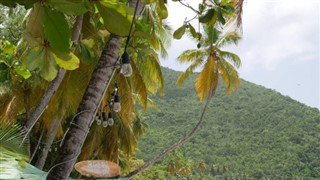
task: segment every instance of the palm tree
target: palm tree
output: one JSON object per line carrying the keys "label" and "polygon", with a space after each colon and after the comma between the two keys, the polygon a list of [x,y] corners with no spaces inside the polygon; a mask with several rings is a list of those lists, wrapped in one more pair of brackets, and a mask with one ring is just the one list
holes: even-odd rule
{"label": "palm tree", "polygon": [[236,68],[239,68],[241,64],[240,58],[235,54],[231,52],[221,50],[221,48],[227,45],[235,44],[239,41],[240,37],[236,32],[223,32],[212,26],[208,26],[204,25],[204,34],[200,42],[202,47],[198,49],[186,50],[177,58],[179,62],[184,63],[188,62],[192,64],[177,78],[177,84],[181,85],[188,76],[198,68],[202,68],[196,80],[195,87],[199,97],[201,101],[207,97],[208,97],[210,89],[211,90],[215,91],[216,87],[217,87],[220,76],[224,82],[227,86],[226,91],[230,93],[234,91],[237,87],[239,83],[239,77]]}
{"label": "palm tree", "polygon": [[[119,52],[121,49],[122,37],[114,34],[111,34],[102,52],[101,56],[93,73],[91,79],[81,102],[79,106],[75,117],[68,131],[67,131],[63,145],[56,160],[56,164],[49,173],[48,179],[64,178],[68,176],[77,157],[79,155],[85,139],[88,134],[88,131],[92,123],[93,118],[100,105],[100,103],[104,96],[105,91],[107,91],[109,86],[114,80],[114,75],[120,72],[113,66],[117,61],[119,56]],[[149,91],[154,90],[156,93],[156,89],[163,86],[163,81],[158,58],[156,53],[153,49],[148,55],[151,60],[146,62],[150,67],[154,67],[158,73],[155,73],[159,81],[152,87],[157,87],[153,89],[143,88],[144,90],[139,88],[139,85],[135,84],[137,81],[127,79],[120,74],[117,80],[123,87],[119,87],[119,94],[121,94],[120,90],[124,90],[125,96],[127,103],[121,103],[128,107],[125,112],[121,110],[119,114],[123,126],[118,126],[128,128],[132,120],[132,114],[129,112],[133,112],[133,103],[132,92],[136,92],[136,94],[141,95],[140,99],[143,99],[144,105],[147,105],[147,99],[145,95],[145,89]],[[135,78],[140,79],[139,83],[143,84],[147,82],[152,82],[152,79],[146,80],[147,74],[144,75],[145,72],[140,74],[135,70],[135,55],[132,55],[132,59],[131,63],[136,74]],[[124,141],[128,148],[129,149],[123,151],[127,153],[133,150],[132,145],[130,141]],[[130,137],[133,133],[126,133],[122,139],[126,140],[126,137]],[[119,131],[127,132],[133,131],[129,129],[119,129]],[[129,4],[135,4],[136,0],[132,0]],[[117,146],[114,146],[113,150],[117,150]],[[112,144],[117,145],[117,140]],[[142,66],[136,69],[141,70]],[[144,11],[136,11],[140,13]],[[118,152],[110,150],[115,153]],[[151,72],[146,71],[151,74]]]}
{"label": "palm tree", "polygon": [[[201,101],[206,98],[206,103],[203,109],[200,117],[197,123],[190,133],[175,143],[165,149],[142,166],[131,172],[124,177],[130,178],[153,164],[164,156],[192,138],[199,128],[203,121],[203,118],[209,103],[214,94],[217,87],[219,78],[220,76],[227,85],[226,92],[233,92],[239,83],[239,78],[235,67],[239,67],[241,63],[239,57],[233,53],[221,50],[220,48],[231,43],[237,43],[241,36],[234,32],[229,32],[223,33],[215,28],[211,25],[204,25],[204,35],[200,43],[204,46],[198,49],[188,50],[184,52],[178,57],[178,61],[183,62],[191,62],[191,64],[186,71],[181,74],[177,80],[177,84],[182,84],[187,77],[198,67],[203,66],[202,70],[197,77],[195,87]],[[227,61],[231,61],[231,63]]]}
{"label": "palm tree", "polygon": [[[136,27],[132,38],[128,47],[128,51],[131,57],[131,64],[134,72],[130,78],[126,78],[116,70],[115,75],[111,82],[100,108],[109,100],[112,89],[112,85],[115,81],[119,86],[119,95],[122,97],[121,104],[123,110],[114,115],[115,122],[114,126],[106,128],[101,128],[101,126],[92,125],[90,133],[88,135],[87,141],[85,141],[80,157],[81,160],[95,158],[111,160],[118,163],[120,155],[124,155],[125,157],[121,164],[126,164],[137,146],[137,140],[144,131],[146,125],[140,121],[140,113],[137,113],[135,109],[135,104],[141,104],[145,111],[149,106],[153,106],[152,101],[148,97],[149,93],[155,95],[159,90],[161,95],[163,92],[163,78],[161,72],[160,62],[156,51],[160,51],[165,57],[166,53],[165,45],[166,47],[168,44],[168,36],[170,29],[168,28],[164,29],[160,24],[161,20],[155,11],[150,11],[156,6],[152,5],[146,5],[146,9],[139,20],[140,26]],[[146,17],[150,17],[148,21],[146,21]],[[95,138],[95,142],[91,140]]]}

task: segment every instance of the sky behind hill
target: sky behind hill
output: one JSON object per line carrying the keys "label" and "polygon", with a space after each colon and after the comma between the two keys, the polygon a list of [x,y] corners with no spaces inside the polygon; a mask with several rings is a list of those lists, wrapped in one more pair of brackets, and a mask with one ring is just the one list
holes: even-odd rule
{"label": "sky behind hill", "polygon": [[[319,73],[320,65],[319,61],[320,39],[319,35],[320,23],[319,13],[320,7],[320,1],[316,0],[249,0],[244,2],[243,27],[243,37],[237,47],[228,47],[228,50],[233,51],[241,57],[242,63],[242,67],[239,69],[240,77],[251,82],[270,88],[310,106],[320,108],[320,77]],[[187,38],[179,40],[173,40],[171,47],[168,51],[169,57],[161,62],[163,66],[182,71],[186,69],[187,65],[175,62],[175,59],[186,49],[196,48],[196,44]],[[169,16],[168,21],[174,30],[181,26],[186,17],[190,18],[195,15],[177,2],[168,1]],[[186,0],[191,5],[196,5],[202,1],[196,0]],[[195,27],[198,24],[194,22]]]}

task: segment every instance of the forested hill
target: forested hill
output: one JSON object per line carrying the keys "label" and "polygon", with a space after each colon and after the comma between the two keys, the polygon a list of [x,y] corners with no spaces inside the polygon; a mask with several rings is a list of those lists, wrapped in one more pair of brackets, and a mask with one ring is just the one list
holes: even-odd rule
{"label": "forested hill", "polygon": [[[320,178],[320,114],[318,109],[309,107],[273,90],[242,80],[238,89],[231,95],[224,93],[224,86],[221,82],[216,93],[206,113],[204,123],[193,139],[181,147],[184,158],[191,159],[194,163],[205,162],[207,166],[207,176],[215,176],[217,172],[214,167],[224,167],[220,174],[227,176],[241,176],[245,175],[253,178],[272,177],[291,177]],[[146,161],[183,136],[190,132],[200,116],[204,103],[199,101],[194,89],[195,73],[181,88],[174,85],[180,72],[174,71],[163,67],[163,73],[165,80],[165,97],[152,97],[162,111],[148,110],[145,121],[150,125],[147,134],[142,137],[139,143],[140,150],[136,156]]]}

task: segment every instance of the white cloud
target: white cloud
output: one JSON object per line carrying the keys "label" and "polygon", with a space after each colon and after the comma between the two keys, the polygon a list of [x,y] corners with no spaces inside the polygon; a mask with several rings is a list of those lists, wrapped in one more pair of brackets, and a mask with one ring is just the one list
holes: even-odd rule
{"label": "white cloud", "polygon": [[[244,37],[236,47],[228,47],[229,50],[241,56],[242,66],[239,72],[241,77],[252,82],[271,88],[300,101],[314,107],[320,108],[320,90],[320,79],[319,68],[320,70],[319,55],[320,47],[319,43],[320,25],[319,15],[320,5],[320,0],[247,0],[244,7],[243,26]],[[161,62],[165,66],[177,70],[185,70],[188,65],[181,65],[174,60],[183,51],[197,46],[194,42],[183,39],[182,40],[173,42],[172,46],[169,50],[169,55],[168,60]],[[190,17],[194,15],[187,10],[177,2],[169,2],[169,20],[175,29],[181,26],[185,17]],[[197,4],[200,0],[186,0],[182,2],[188,2]]]}
{"label": "white cloud", "polygon": [[235,50],[242,57],[243,65],[242,70],[247,72],[252,70],[255,66],[259,65],[263,66],[266,70],[271,71],[277,67],[279,63],[286,61],[296,61],[300,62],[314,60],[318,60],[319,40],[319,6],[320,2],[312,1],[307,2],[299,1],[253,1],[247,1],[244,10],[243,24],[244,30],[244,36],[243,40]]}

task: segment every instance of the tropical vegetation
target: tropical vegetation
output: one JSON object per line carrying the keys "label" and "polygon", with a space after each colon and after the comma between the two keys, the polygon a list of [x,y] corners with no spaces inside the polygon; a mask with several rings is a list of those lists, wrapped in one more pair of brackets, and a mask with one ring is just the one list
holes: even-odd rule
{"label": "tropical vegetation", "polygon": [[[180,147],[179,151],[156,164],[158,170],[154,173],[149,172],[149,177],[166,177],[166,179],[183,177],[193,179],[210,179],[214,177],[230,177],[244,179],[261,179],[265,178],[274,179],[317,179],[320,175],[319,152],[320,113],[319,109],[309,107],[277,92],[249,82],[241,80],[239,87],[232,95],[225,92],[225,86],[221,80],[213,100],[210,103],[203,123],[198,133],[188,142]],[[195,119],[199,116],[204,103],[199,102],[193,85],[200,73],[192,73],[182,86],[175,86],[175,81],[181,73],[167,68],[163,68],[165,83],[166,96],[152,98],[158,105],[160,112],[153,109],[147,112],[143,121],[149,125],[146,133],[139,141],[139,150],[137,154],[138,159],[147,161],[163,149],[161,147],[170,145],[185,135],[187,129],[191,129],[196,123]],[[199,164],[205,164],[205,169],[199,170]],[[187,174],[182,170],[189,169]],[[171,169],[171,174],[166,170]]]}
{"label": "tropical vegetation", "polygon": [[[0,119],[0,124],[15,123],[24,126],[25,132],[22,143],[26,142],[30,144],[29,162],[39,169],[48,171],[47,179],[63,179],[81,176],[72,170],[75,162],[90,159],[103,159],[115,162],[121,166],[124,176],[129,178],[146,169],[164,156],[192,138],[199,130],[206,117],[205,112],[209,109],[211,100],[216,93],[220,79],[227,85],[222,87],[228,92],[233,92],[239,86],[239,78],[236,70],[241,64],[239,57],[231,52],[224,51],[223,47],[240,39],[241,17],[243,0],[208,0],[200,2],[198,7],[192,7],[187,2],[174,0],[195,14],[194,18],[185,20],[182,26],[172,32],[165,20],[168,16],[165,0],[156,1],[134,0],[125,1],[55,0],[1,0],[0,17],[1,21],[0,28]],[[159,108],[151,99],[165,94],[163,71],[160,65],[159,56],[166,57],[171,38],[180,39],[185,34],[196,41],[198,49],[187,50],[178,57],[178,61],[191,63],[190,67],[177,78],[177,84],[182,85],[197,67],[201,69],[195,83],[195,88],[200,100],[206,100],[206,105],[197,111],[202,112],[195,126],[180,139],[149,161],[134,169],[130,168],[134,160],[139,138],[146,131],[147,125],[143,120],[143,114],[137,110],[147,111],[149,107]],[[184,163],[181,154],[176,151],[172,158],[178,158],[185,167],[179,175],[185,176],[191,173],[190,163]],[[198,170],[204,172],[206,164],[200,162]],[[192,24],[193,19],[203,28],[195,29]],[[177,170],[175,162],[171,162],[170,172]]]}

